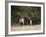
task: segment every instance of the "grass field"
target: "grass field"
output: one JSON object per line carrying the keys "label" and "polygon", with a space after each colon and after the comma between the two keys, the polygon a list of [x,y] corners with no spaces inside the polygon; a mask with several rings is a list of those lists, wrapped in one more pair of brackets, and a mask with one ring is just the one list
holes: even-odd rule
{"label": "grass field", "polygon": [[13,26],[11,27],[11,31],[23,31],[34,30],[40,30],[41,29],[41,25],[27,25],[25,26]]}

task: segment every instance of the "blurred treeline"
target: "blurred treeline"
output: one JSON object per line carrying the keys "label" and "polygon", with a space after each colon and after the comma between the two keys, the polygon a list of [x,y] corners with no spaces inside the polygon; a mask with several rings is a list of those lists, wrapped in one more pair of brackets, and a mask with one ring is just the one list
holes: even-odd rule
{"label": "blurred treeline", "polygon": [[30,17],[32,19],[32,23],[35,24],[40,24],[41,22],[41,7],[28,6],[11,6],[11,22],[12,24],[18,22],[17,20],[21,17]]}

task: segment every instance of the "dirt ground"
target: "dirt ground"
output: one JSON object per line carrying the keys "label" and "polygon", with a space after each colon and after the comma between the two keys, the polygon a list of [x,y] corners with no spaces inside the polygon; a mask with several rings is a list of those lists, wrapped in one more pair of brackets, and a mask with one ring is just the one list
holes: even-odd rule
{"label": "dirt ground", "polygon": [[29,26],[25,25],[27,26],[13,26],[11,27],[11,31],[23,31],[34,30],[40,30],[41,29],[41,25],[27,25]]}

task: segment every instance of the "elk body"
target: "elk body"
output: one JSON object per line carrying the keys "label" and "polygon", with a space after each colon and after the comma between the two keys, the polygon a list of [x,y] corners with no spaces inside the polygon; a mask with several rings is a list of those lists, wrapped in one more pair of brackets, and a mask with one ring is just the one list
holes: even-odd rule
{"label": "elk body", "polygon": [[19,22],[20,24],[24,24],[24,18],[20,18]]}
{"label": "elk body", "polygon": [[23,25],[32,25],[32,20],[29,18],[20,18],[19,21],[20,24]]}

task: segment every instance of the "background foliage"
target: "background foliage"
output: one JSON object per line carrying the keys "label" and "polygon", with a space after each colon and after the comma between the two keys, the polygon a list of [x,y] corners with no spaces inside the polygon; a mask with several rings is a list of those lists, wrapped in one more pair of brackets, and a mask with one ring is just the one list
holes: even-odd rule
{"label": "background foliage", "polygon": [[12,24],[18,22],[17,20],[21,17],[30,17],[32,19],[32,23],[35,24],[40,24],[41,20],[41,7],[28,6],[11,6],[11,22]]}

